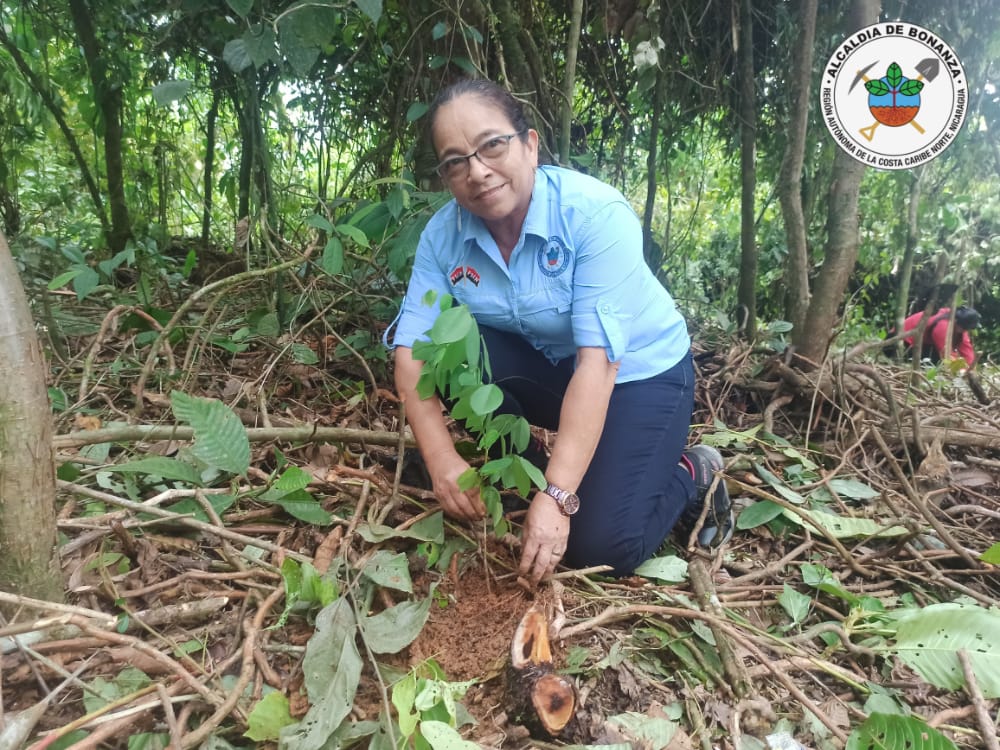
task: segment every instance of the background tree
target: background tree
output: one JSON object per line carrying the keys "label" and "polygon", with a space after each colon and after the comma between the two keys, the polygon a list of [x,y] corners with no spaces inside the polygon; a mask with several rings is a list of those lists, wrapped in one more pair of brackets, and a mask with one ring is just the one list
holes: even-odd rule
{"label": "background tree", "polygon": [[755,336],[757,324],[756,286],[758,259],[756,240],[755,192],[757,183],[756,168],[756,149],[757,105],[755,99],[753,46],[753,0],[740,0],[738,28],[734,33],[739,38],[738,47],[737,77],[739,84],[739,113],[741,190],[740,277],[738,296],[741,323],[746,336],[752,340]]}
{"label": "background tree", "polygon": [[778,189],[787,244],[785,317],[797,329],[803,329],[809,301],[809,256],[806,217],[803,209],[802,179],[811,101],[811,86],[818,0],[805,0],[800,4],[798,20],[800,31],[794,43],[791,72],[788,86],[791,92],[791,103],[788,121],[788,136],[780,171]]}
{"label": "background tree", "polygon": [[[867,167],[841,149],[837,149],[834,159],[828,203],[824,260],[818,275],[803,326],[794,330],[793,341],[799,354],[808,361],[817,362],[824,357],[832,339],[827,333],[838,329],[838,312],[858,254],[858,199],[861,182]],[[854,0],[844,36],[878,21],[879,3],[875,0]]]}

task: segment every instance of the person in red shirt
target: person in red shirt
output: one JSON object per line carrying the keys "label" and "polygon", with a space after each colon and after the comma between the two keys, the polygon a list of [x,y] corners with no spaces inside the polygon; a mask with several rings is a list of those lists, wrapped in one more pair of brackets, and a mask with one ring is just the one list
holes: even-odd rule
{"label": "person in red shirt", "polygon": [[[960,305],[955,312],[955,321],[950,351],[950,358],[963,358],[970,368],[974,365],[976,357],[968,331],[978,328],[981,315],[974,309]],[[922,349],[922,356],[936,363],[943,359],[949,351],[946,340],[948,324],[951,309],[946,307],[940,309],[929,318],[923,332]],[[905,332],[916,329],[924,315],[922,311],[905,318],[903,328]],[[912,347],[915,337],[903,338],[907,347]]]}

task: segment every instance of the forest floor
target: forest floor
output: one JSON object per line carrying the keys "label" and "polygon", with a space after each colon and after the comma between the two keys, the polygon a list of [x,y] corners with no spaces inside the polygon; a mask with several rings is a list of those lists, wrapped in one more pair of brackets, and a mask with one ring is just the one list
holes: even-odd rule
{"label": "forest floor", "polygon": [[[321,361],[310,366],[281,359],[270,349],[203,354],[182,379],[138,392],[112,375],[125,352],[142,361],[132,335],[107,334],[96,348],[54,371],[53,387],[78,393],[83,369],[94,382],[74,406],[57,414],[60,561],[66,582],[65,604],[21,603],[21,611],[0,624],[0,748],[275,747],[278,728],[300,721],[300,733],[282,746],[299,748],[348,746],[349,725],[370,747],[391,747],[378,720],[386,715],[425,723],[434,748],[460,747],[454,740],[433,739],[435,721],[460,727],[464,738],[483,748],[615,745],[623,748],[996,748],[998,569],[981,557],[1000,540],[998,391],[988,376],[983,385],[995,404],[978,403],[961,378],[941,372],[912,379],[899,367],[864,360],[823,369],[818,376],[792,370],[739,344],[699,352],[696,423],[691,436],[718,445],[728,462],[723,476],[741,514],[731,542],[713,552],[670,540],[643,573],[624,580],[567,570],[530,591],[516,575],[518,513],[511,514],[514,534],[445,523],[418,476],[399,463],[398,405],[384,382]],[[248,426],[272,430],[253,439],[251,468],[245,475],[201,489],[141,471],[134,462],[157,457],[184,457],[188,441],[135,433],[135,424],[172,425],[169,389],[221,400]],[[573,681],[578,697],[577,713],[561,737],[532,737],[512,716],[511,642],[522,615],[539,601],[549,621],[554,667]],[[364,632],[389,612],[400,647],[375,650],[366,637],[340,645],[339,663],[317,665],[325,657],[318,641],[331,636],[316,614],[330,598],[349,600]],[[310,523],[266,493],[279,473],[295,465],[309,476],[300,489],[326,514],[327,523]],[[346,701],[339,741],[319,741],[315,717],[302,723],[323,690]],[[282,431],[305,425],[339,429],[338,439],[313,440]],[[345,687],[345,653],[358,649],[357,683]],[[333,583],[302,584],[307,566]],[[406,674],[416,677],[417,700],[402,691]]]}

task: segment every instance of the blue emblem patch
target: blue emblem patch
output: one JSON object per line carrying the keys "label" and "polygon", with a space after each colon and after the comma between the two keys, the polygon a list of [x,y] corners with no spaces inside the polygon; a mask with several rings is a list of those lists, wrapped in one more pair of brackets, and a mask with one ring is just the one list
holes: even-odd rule
{"label": "blue emblem patch", "polygon": [[571,252],[566,246],[560,237],[551,237],[546,243],[539,248],[537,256],[538,265],[543,274],[550,277],[555,277],[560,275],[570,266]]}

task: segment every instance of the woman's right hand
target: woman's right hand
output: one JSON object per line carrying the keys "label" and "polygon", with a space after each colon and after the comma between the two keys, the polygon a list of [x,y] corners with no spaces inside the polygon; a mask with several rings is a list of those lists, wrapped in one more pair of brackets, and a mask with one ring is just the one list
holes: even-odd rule
{"label": "woman's right hand", "polygon": [[485,516],[486,511],[477,487],[467,491],[460,490],[458,479],[470,466],[456,451],[451,450],[430,458],[425,458],[434,493],[444,510],[449,516],[470,521],[477,521]]}

